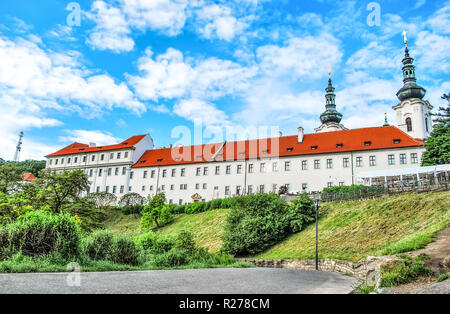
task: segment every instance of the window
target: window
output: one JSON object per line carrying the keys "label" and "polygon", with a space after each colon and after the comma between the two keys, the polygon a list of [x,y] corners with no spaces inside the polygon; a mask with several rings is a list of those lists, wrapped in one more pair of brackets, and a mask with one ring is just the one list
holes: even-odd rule
{"label": "window", "polygon": [[96,192],[99,193],[100,192],[100,188],[98,185],[96,188]]}
{"label": "window", "polygon": [[147,178],[147,173],[149,172],[145,171],[143,173],[143,177],[144,179]]}
{"label": "window", "polygon": [[117,153],[117,159],[120,159],[121,157],[121,153],[119,153],[121,152]]}
{"label": "window", "polygon": [[52,165],[52,161],[54,160],[49,160],[49,165]]}
{"label": "window", "polygon": [[102,175],[102,169],[99,169],[98,172],[98,176],[101,177]]}
{"label": "window", "polygon": [[411,153],[411,163],[413,164],[417,164],[418,162],[418,154],[416,153]]}
{"label": "window", "polygon": [[152,178],[154,178],[155,174],[155,170],[152,170],[150,176]]}
{"label": "window", "polygon": [[114,158],[114,154],[112,153],[110,153],[110,159],[113,159]]}
{"label": "window", "polygon": [[406,154],[400,154],[400,164],[407,164],[407,159]]}
{"label": "window", "polygon": [[254,165],[253,164],[249,164],[248,167],[248,173],[253,173],[254,167]]}
{"label": "window", "polygon": [[278,172],[278,163],[277,162],[273,162],[272,167],[272,171],[274,172]]}
{"label": "window", "polygon": [[91,160],[92,162],[95,161],[95,155],[92,155]]}
{"label": "window", "polygon": [[200,176],[201,174],[201,167],[197,167],[196,170],[196,176]]}
{"label": "window", "polygon": [[231,165],[227,165],[226,168],[226,173],[227,175],[231,174]]}
{"label": "window", "polygon": [[388,157],[388,164],[391,165],[395,165],[395,156],[393,154],[389,154]]}
{"label": "window", "polygon": [[122,184],[120,187],[120,194],[124,193],[124,187]]}
{"label": "window", "polygon": [[119,169],[117,166],[115,169],[115,175],[116,177],[119,173]]}
{"label": "window", "polygon": [[291,188],[291,185],[289,184],[285,184],[286,190],[288,192],[290,192]]}
{"label": "window", "polygon": [[153,191],[153,185],[150,185],[149,188],[150,191]]}
{"label": "window", "polygon": [[207,184],[205,183],[203,183],[203,190],[206,190],[207,188]]}
{"label": "window", "polygon": [[185,176],[185,168],[181,168],[180,176],[183,177]]}
{"label": "window", "polygon": [[308,191],[308,184],[307,183],[303,183],[302,186],[302,191],[303,193],[307,193]]}
{"label": "window", "polygon": [[55,160],[55,165],[59,164],[58,163],[58,159]]}
{"label": "window", "polygon": [[83,156],[83,162],[85,163],[87,159],[87,157],[85,156]]}
{"label": "window", "polygon": [[342,187],[346,184],[343,182],[339,182],[339,186]]}
{"label": "window", "polygon": [[253,185],[249,185],[248,188],[248,194],[253,194]]}
{"label": "window", "polygon": [[307,160],[303,160],[302,163],[302,170],[307,170]]}
{"label": "window", "polygon": [[92,177],[93,175],[93,169],[90,169],[89,172],[89,177]]}
{"label": "window", "polygon": [[176,176],[176,169],[172,169],[171,172],[171,176],[174,177]]}
{"label": "window", "polygon": [[260,193],[264,193],[265,189],[265,185],[260,185],[259,190]]}
{"label": "window", "polygon": [[356,157],[356,167],[363,167],[363,158],[361,157]]}
{"label": "window", "polygon": [[237,174],[241,174],[242,172],[242,165],[237,165]]}
{"label": "window", "polygon": [[411,132],[413,130],[412,125],[412,121],[410,117],[408,117],[407,119],[406,117],[405,123],[407,127],[407,132]]}
{"label": "window", "polygon": [[117,190],[116,192],[117,188],[118,187],[114,186],[112,188],[112,193],[115,194],[116,194]]}
{"label": "window", "polygon": [[61,164],[64,164],[64,158],[61,159]]}
{"label": "window", "polygon": [[215,175],[220,175],[220,166],[216,166],[215,169]]}
{"label": "window", "polygon": [[328,188],[334,187],[333,186],[333,182],[328,182],[327,184]]}
{"label": "window", "polygon": [[109,186],[106,186],[105,188],[105,192],[109,193]]}
{"label": "window", "polygon": [[71,158],[68,158],[67,160],[67,164],[70,164]]}
{"label": "window", "polygon": [[123,167],[122,170],[122,175],[125,175],[126,173],[126,167]]}
{"label": "window", "polygon": [[174,185],[172,185],[174,184],[170,185],[170,190],[172,190],[173,192],[174,188]]}
{"label": "window", "polygon": [[371,167],[376,166],[376,156],[370,156],[369,159],[369,164]]}
{"label": "window", "polygon": [[209,169],[208,167],[204,167],[203,171],[203,175],[206,176],[208,175]]}
{"label": "window", "polygon": [[101,154],[100,159],[102,162],[104,159],[104,154]]}
{"label": "window", "polygon": [[145,186],[146,185],[142,186],[142,191],[145,191]]}
{"label": "window", "polygon": [[74,163],[78,163],[78,157],[74,157]]}
{"label": "window", "polygon": [[272,192],[275,193],[277,192],[277,184],[273,184],[272,187]]}
{"label": "window", "polygon": [[236,195],[241,195],[241,186],[236,186]]}
{"label": "window", "polygon": [[134,172],[132,171],[130,171],[130,179],[133,179]]}
{"label": "window", "polygon": [[425,120],[426,132],[429,132],[428,122],[428,118],[425,118]]}
{"label": "window", "polygon": [[112,172],[112,168],[108,168],[108,176],[111,176]]}
{"label": "window", "polygon": [[162,172],[162,176],[164,179],[167,175],[167,171],[165,168]]}
{"label": "window", "polygon": [[348,168],[350,163],[349,160],[349,158],[343,158],[343,168]]}
{"label": "window", "polygon": [[331,159],[327,159],[327,169],[329,169],[333,168],[333,160]]}
{"label": "window", "polygon": [[162,191],[165,191],[165,185],[162,185],[161,188]]}
{"label": "window", "polygon": [[124,158],[128,158],[128,152],[125,152],[124,154]]}
{"label": "window", "polygon": [[314,169],[320,169],[320,160],[314,160]]}
{"label": "window", "polygon": [[265,165],[265,163],[261,163],[260,166],[260,172],[262,173],[266,172]]}
{"label": "window", "polygon": [[290,171],[291,169],[291,163],[292,162],[288,161],[286,162],[285,163],[285,171]]}
{"label": "window", "polygon": [[230,186],[225,186],[225,195],[228,195],[226,196],[230,195]]}
{"label": "window", "polygon": [[198,183],[196,183],[195,188],[197,190],[201,189],[200,188],[200,184]]}
{"label": "window", "polygon": [[179,199],[179,203],[177,204],[182,205],[183,201],[182,199]]}

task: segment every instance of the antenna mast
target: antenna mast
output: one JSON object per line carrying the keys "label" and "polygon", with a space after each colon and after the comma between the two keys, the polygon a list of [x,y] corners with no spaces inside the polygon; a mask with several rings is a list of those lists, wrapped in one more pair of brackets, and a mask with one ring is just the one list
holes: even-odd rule
{"label": "antenna mast", "polygon": [[14,162],[18,162],[19,161],[19,157],[22,146],[22,139],[24,135],[24,133],[22,130],[19,135],[19,139],[18,143],[16,147],[16,151],[14,157]]}

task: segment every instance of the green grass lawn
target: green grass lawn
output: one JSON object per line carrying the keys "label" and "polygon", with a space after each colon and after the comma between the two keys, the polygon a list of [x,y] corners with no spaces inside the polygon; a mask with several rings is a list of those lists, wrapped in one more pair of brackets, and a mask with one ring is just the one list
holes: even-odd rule
{"label": "green grass lawn", "polygon": [[[391,197],[365,201],[352,201],[322,204],[323,216],[319,222],[319,257],[358,261],[372,255],[389,255],[421,248],[433,240],[432,235],[450,225],[450,191],[437,193],[400,195]],[[313,224],[303,231],[290,236],[285,240],[266,251],[256,256],[256,258],[269,259],[312,259],[315,255],[315,225]]]}

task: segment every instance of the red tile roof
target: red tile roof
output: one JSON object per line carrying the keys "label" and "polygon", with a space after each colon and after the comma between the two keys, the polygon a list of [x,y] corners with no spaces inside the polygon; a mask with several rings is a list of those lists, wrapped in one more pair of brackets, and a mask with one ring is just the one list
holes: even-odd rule
{"label": "red tile roof", "polygon": [[37,178],[31,173],[24,173],[23,175],[22,173],[23,180],[28,182],[32,182]]}
{"label": "red tile roof", "polygon": [[118,144],[103,146],[89,147],[89,145],[80,143],[74,143],[54,153],[47,155],[46,157],[58,156],[75,154],[91,152],[95,152],[115,150],[120,149],[131,148],[143,139],[147,135],[137,135],[130,138]]}
{"label": "red tile roof", "polygon": [[[223,147],[223,143],[167,148],[148,150],[133,167],[143,167],[184,164],[201,163],[211,161],[223,161],[239,160],[270,157],[278,157],[358,151],[419,146],[423,146],[423,142],[415,139],[393,126],[386,126],[321,133],[309,134],[304,135],[303,143],[299,144],[296,135],[277,138],[231,142],[227,142]],[[271,147],[273,141],[274,147]]]}

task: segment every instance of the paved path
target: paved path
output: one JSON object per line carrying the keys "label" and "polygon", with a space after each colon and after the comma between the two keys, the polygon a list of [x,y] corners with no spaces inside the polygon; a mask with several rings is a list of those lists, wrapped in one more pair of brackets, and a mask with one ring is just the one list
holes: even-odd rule
{"label": "paved path", "polygon": [[356,279],[338,274],[332,273],[296,270],[263,268],[240,268],[236,269],[205,269],[149,271],[87,273],[81,273],[81,285],[77,287],[67,285],[68,273],[4,274],[0,274],[0,294],[9,293],[133,293],[137,294],[154,293],[164,294],[168,293],[223,294],[300,294],[311,293],[315,294],[336,293],[342,294],[351,292],[357,283]]}

